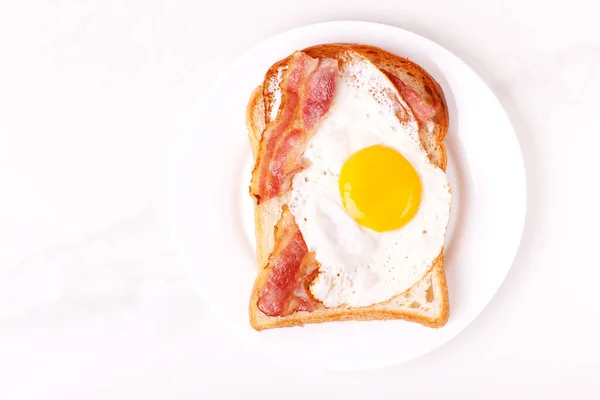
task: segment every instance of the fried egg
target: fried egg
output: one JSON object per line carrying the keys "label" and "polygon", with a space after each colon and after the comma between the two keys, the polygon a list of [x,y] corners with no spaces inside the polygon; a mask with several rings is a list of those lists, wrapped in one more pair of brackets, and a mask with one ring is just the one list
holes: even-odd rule
{"label": "fried egg", "polygon": [[393,106],[382,94],[391,84],[385,75],[372,64],[361,62],[353,68],[353,63],[347,63],[338,81],[334,100],[329,112],[310,141],[304,154],[308,166],[294,177],[289,205],[307,245],[321,265],[317,276],[309,288],[313,296],[327,307],[341,306],[362,307],[386,301],[407,290],[425,276],[442,250],[450,212],[450,188],[445,172],[431,163],[419,139],[417,121],[400,122]]}

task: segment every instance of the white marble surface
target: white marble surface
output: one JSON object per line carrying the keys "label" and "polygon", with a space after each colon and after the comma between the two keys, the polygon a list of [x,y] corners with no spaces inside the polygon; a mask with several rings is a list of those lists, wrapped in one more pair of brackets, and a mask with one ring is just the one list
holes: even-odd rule
{"label": "white marble surface", "polygon": [[[320,398],[336,392],[346,398],[433,398],[442,394],[452,398],[596,398],[600,392],[600,367],[597,242],[600,219],[598,194],[599,103],[600,30],[595,2],[579,0],[562,3],[511,0],[491,2],[308,0],[286,12],[279,1],[216,2],[178,1],[27,0],[0,4],[0,399],[117,399],[278,398]],[[179,121],[222,67],[255,42],[289,27],[333,19],[360,19],[399,25],[436,41],[467,61],[495,91],[511,117],[523,149],[529,186],[529,207],[524,239],[513,268],[501,290],[479,319],[458,337],[430,355],[393,369],[360,373],[289,372],[263,362],[211,319],[184,279],[168,238],[165,190],[169,152],[177,137]]]}

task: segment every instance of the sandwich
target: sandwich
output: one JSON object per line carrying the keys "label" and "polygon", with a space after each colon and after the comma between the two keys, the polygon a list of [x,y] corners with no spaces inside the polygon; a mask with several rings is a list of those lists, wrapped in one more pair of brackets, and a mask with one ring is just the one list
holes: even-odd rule
{"label": "sandwich", "polygon": [[407,59],[377,47],[367,45],[330,43],[298,50],[272,65],[266,72],[263,82],[251,93],[246,112],[246,122],[254,163],[249,189],[255,212],[257,277],[250,295],[249,318],[252,328],[259,330],[347,320],[404,320],[435,328],[445,326],[450,312],[444,265],[444,242],[451,209],[451,190],[446,173],[447,156],[444,143],[449,117],[444,94],[440,86],[422,67]]}

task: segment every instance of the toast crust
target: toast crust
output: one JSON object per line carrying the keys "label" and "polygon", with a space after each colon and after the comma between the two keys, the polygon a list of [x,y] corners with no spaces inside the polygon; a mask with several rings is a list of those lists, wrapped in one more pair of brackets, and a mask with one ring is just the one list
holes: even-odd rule
{"label": "toast crust", "polygon": [[[289,200],[289,192],[283,195],[255,205],[255,220],[256,254],[259,271],[250,296],[249,314],[251,327],[258,330],[336,321],[347,321],[386,320],[399,319],[418,323],[427,327],[438,328],[445,325],[449,317],[449,308],[448,291],[444,269],[444,254],[443,249],[423,278],[407,291],[387,301],[366,307],[354,308],[344,306],[332,308],[326,308],[321,305],[315,310],[311,312],[300,311],[285,317],[268,317],[257,308],[258,296],[267,279],[268,273],[267,264],[268,258],[274,246],[274,227],[281,215],[281,208]],[[448,113],[445,98],[441,87],[424,69],[407,59],[373,46],[354,44],[323,44],[301,50],[313,58],[339,58],[344,52],[353,51],[365,57],[381,70],[400,78],[408,87],[415,91],[429,104],[440,104],[438,110],[431,123],[419,122],[419,137],[432,163],[445,171],[447,163],[446,147],[443,142],[448,128]],[[270,83],[276,80],[280,70],[287,67],[290,56],[273,64],[266,74],[263,83],[252,92],[246,110],[246,123],[253,156],[256,160],[263,131],[274,108],[278,107]],[[425,309],[429,305],[436,310],[428,314]],[[415,298],[421,301],[410,301]]]}

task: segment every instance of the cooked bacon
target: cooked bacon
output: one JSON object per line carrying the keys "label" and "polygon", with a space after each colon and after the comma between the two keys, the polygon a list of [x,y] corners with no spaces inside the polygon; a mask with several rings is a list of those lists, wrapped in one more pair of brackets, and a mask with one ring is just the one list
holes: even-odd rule
{"label": "cooked bacon", "polygon": [[329,109],[334,97],[337,77],[339,73],[337,61],[333,59],[321,59],[317,69],[308,80],[306,87],[306,96],[302,111],[302,115],[305,129],[309,132],[322,119]]}
{"label": "cooked bacon", "polygon": [[384,71],[388,77],[408,104],[412,110],[421,121],[428,121],[435,116],[442,104],[437,103],[430,105],[415,91],[409,87],[400,79],[394,75],[386,71]]}
{"label": "cooked bacon", "polygon": [[299,229],[292,214],[285,205],[282,214],[275,228],[275,247],[269,259],[267,267],[269,270],[267,280],[259,294],[257,306],[267,316],[286,316],[298,311],[313,311],[317,303],[308,290],[308,285],[316,275],[319,265],[314,257],[314,253],[309,252]]}
{"label": "cooked bacon", "polygon": [[294,175],[304,168],[302,156],[307,143],[314,133],[314,129],[328,111],[332,103],[339,71],[337,61],[333,59],[314,59],[301,52],[295,52],[288,65],[288,72],[280,84],[282,95],[278,118],[267,127],[263,133],[255,166],[252,174],[251,193],[259,203],[282,194],[289,189]]}

